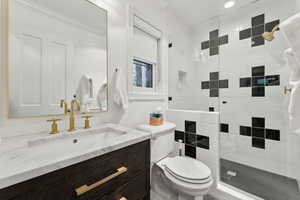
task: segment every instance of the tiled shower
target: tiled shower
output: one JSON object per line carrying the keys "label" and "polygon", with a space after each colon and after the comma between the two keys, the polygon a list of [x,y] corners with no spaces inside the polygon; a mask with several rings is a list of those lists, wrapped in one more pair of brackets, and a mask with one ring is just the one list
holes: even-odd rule
{"label": "tiled shower", "polygon": [[[289,88],[289,69],[284,58],[283,53],[288,47],[279,29],[275,39],[271,42],[266,41],[260,36],[263,32],[272,30],[275,26],[300,10],[300,3],[296,0],[281,1],[263,0],[204,22],[201,26],[196,27],[192,41],[193,46],[192,67],[186,68],[186,76],[188,84],[179,88],[169,86],[169,108],[178,109],[197,110],[220,113],[219,122],[219,182],[247,193],[268,200],[300,200],[300,147],[300,137],[293,134],[289,129],[287,112],[289,93],[285,93],[285,88]],[[185,143],[190,141],[188,130],[178,130],[175,134],[175,140],[186,139]],[[169,79],[177,79],[176,73],[169,72]],[[170,50],[176,52],[176,42]],[[210,139],[199,138],[200,143]],[[197,137],[195,137],[196,147],[199,143]],[[185,123],[190,123],[188,118]],[[205,136],[209,138],[209,132]],[[187,102],[185,106],[183,102]]]}

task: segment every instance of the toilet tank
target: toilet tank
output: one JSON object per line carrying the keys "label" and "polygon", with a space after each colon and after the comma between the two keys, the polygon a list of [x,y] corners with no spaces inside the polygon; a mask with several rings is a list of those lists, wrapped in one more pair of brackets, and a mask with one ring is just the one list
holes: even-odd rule
{"label": "toilet tank", "polygon": [[155,163],[162,159],[166,157],[174,151],[174,132],[176,128],[176,125],[172,123],[166,122],[163,125],[159,126],[152,126],[147,124],[143,124],[139,126],[138,127],[139,130],[146,132],[151,133],[151,163]]}

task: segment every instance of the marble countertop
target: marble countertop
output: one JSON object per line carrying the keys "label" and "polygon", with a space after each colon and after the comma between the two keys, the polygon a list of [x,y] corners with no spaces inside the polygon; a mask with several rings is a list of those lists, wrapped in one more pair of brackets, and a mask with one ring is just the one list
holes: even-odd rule
{"label": "marble countertop", "polygon": [[[48,141],[47,138],[52,137],[44,134],[39,134],[30,136],[18,137],[3,139],[0,145],[0,189],[37,177],[86,160],[102,155],[151,138],[151,134],[133,129],[123,127],[119,125],[111,124],[106,124],[102,126],[126,132],[126,134],[112,136],[109,132],[105,133],[107,135],[97,134],[82,136],[79,131],[78,139],[74,144],[74,138],[76,138],[76,133],[72,133],[72,137],[56,136],[57,138],[53,141]],[[37,142],[33,142],[34,146],[29,144],[33,141],[39,141]]]}

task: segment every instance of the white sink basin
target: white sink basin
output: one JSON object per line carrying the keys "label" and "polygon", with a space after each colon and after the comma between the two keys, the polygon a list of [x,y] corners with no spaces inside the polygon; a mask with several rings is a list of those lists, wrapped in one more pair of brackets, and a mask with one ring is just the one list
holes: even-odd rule
{"label": "white sink basin", "polygon": [[96,140],[107,140],[126,135],[128,133],[126,130],[122,130],[122,128],[119,128],[113,125],[107,125],[105,126],[96,128],[86,129],[80,129],[73,132],[62,132],[55,135],[47,135],[36,138],[28,141],[28,145],[29,147],[33,147],[38,145],[51,143],[56,142],[66,142],[66,146],[69,143],[75,144],[83,140],[91,140],[89,139]]}

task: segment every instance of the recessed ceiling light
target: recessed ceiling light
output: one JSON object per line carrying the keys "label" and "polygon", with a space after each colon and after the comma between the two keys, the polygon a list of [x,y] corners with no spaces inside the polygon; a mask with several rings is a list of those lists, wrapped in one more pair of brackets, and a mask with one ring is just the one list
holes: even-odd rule
{"label": "recessed ceiling light", "polygon": [[234,0],[230,0],[226,2],[225,1],[224,7],[227,8],[231,8],[235,5],[235,1]]}

